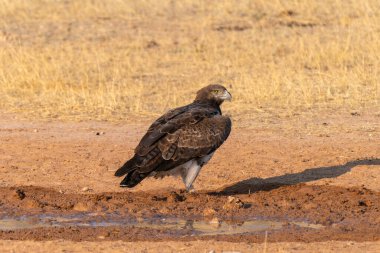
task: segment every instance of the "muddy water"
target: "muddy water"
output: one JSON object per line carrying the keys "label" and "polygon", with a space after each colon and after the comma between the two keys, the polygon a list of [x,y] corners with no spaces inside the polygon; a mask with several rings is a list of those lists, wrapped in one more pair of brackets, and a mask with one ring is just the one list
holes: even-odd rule
{"label": "muddy water", "polygon": [[135,219],[120,216],[116,214],[110,214],[106,216],[92,213],[64,216],[52,216],[46,215],[11,217],[5,217],[0,220],[0,230],[5,231],[10,231],[22,229],[30,229],[56,227],[91,227],[91,228],[116,226],[125,227],[130,227],[165,230],[177,231],[181,231],[185,230],[191,234],[200,236],[205,235],[230,235],[246,233],[252,233],[273,230],[280,230],[285,227],[291,225],[297,226],[301,228],[308,228],[317,229],[325,227],[319,224],[310,224],[306,222],[272,220],[268,219],[252,219],[228,221],[222,221],[215,218],[210,220],[194,219],[189,219],[170,217]]}

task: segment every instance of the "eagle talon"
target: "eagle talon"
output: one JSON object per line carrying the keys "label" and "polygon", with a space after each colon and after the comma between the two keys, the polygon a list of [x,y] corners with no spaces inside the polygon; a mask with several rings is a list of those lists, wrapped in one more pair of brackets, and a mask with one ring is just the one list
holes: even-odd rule
{"label": "eagle talon", "polygon": [[186,187],[186,191],[189,193],[191,193],[195,192],[195,190],[193,186],[191,185],[190,187]]}

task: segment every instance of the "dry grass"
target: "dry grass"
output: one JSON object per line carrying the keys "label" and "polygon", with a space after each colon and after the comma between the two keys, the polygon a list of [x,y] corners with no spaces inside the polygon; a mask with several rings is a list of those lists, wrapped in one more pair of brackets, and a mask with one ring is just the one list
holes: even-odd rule
{"label": "dry grass", "polygon": [[220,82],[228,84],[235,100],[226,107],[228,111],[238,114],[243,112],[265,110],[269,108],[284,108],[288,111],[303,110],[307,108],[362,108],[378,106],[380,94],[380,2],[376,0],[350,1],[343,0],[327,1],[309,0],[277,1],[197,1],[193,0],[177,1],[164,1],[146,0],[142,1],[40,0],[0,0],[0,105],[3,110],[21,112],[31,116],[68,118],[119,119],[131,114],[156,115],[171,107],[190,102],[199,87],[212,82]]}

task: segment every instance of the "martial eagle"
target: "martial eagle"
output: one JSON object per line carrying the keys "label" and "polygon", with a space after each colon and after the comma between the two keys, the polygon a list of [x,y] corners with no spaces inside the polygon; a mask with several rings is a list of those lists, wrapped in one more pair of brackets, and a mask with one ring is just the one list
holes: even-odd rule
{"label": "martial eagle", "polygon": [[218,84],[212,84],[201,89],[197,92],[195,100],[191,104],[170,110],[159,118],[152,124],[135,149],[134,156],[115,172],[115,176],[120,177],[127,174],[120,184],[121,187],[127,187],[131,188],[135,186],[148,176],[159,178],[170,175],[180,175],[188,191],[192,189],[192,185],[199,173],[202,167],[210,160],[216,149],[218,149],[229,136],[231,129],[231,122],[230,118],[226,116],[222,116],[220,105],[226,100],[231,101],[231,95],[226,88]]}

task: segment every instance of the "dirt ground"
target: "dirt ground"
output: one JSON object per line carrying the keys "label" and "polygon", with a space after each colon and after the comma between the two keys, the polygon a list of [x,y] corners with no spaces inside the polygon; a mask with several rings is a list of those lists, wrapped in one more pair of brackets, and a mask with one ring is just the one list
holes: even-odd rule
{"label": "dirt ground", "polygon": [[276,231],[228,235],[192,236],[185,230],[176,234],[164,229],[114,226],[102,227],[56,227],[0,231],[0,247],[6,252],[42,252],[54,250],[58,252],[81,252],[92,251],[123,252],[127,249],[133,252],[206,252],[212,251],[263,252],[363,252],[379,252],[380,245],[380,115],[377,109],[358,112],[348,111],[305,112],[289,116],[285,114],[251,115],[250,120],[234,119],[234,126],[231,136],[202,171],[195,184],[196,193],[186,193],[179,178],[148,179],[131,191],[118,186],[120,179],[113,176],[114,171],[132,155],[133,149],[152,119],[136,122],[128,118],[125,123],[89,122],[70,123],[58,122],[37,122],[22,120],[11,114],[0,114],[0,215],[16,216],[38,214],[68,215],[82,212],[104,214],[119,213],[138,219],[157,216],[190,217],[202,217],[209,219],[244,221],[252,217],[261,217],[302,221],[324,226],[320,229],[302,228],[290,224],[281,230]]}
{"label": "dirt ground", "polygon": [[0,246],[4,252],[34,252],[38,253],[43,252],[53,252],[52,249],[55,249],[54,252],[107,252],[113,253],[136,252],[159,252],[168,253],[179,252],[188,253],[198,252],[202,253],[217,252],[233,253],[244,252],[250,252],[254,253],[271,252],[281,253],[286,252],[300,252],[304,253],[317,252],[324,252],[328,253],[343,252],[351,253],[364,252],[379,252],[380,247],[380,243],[376,242],[364,242],[360,243],[351,241],[343,242],[330,241],[314,243],[295,243],[293,242],[260,244],[248,243],[234,243],[219,241],[203,241],[181,242],[176,241],[158,242],[125,242],[117,241],[115,242],[107,241],[99,243],[97,242],[71,242],[62,240],[56,241],[35,242],[35,241],[4,241],[0,241]]}

